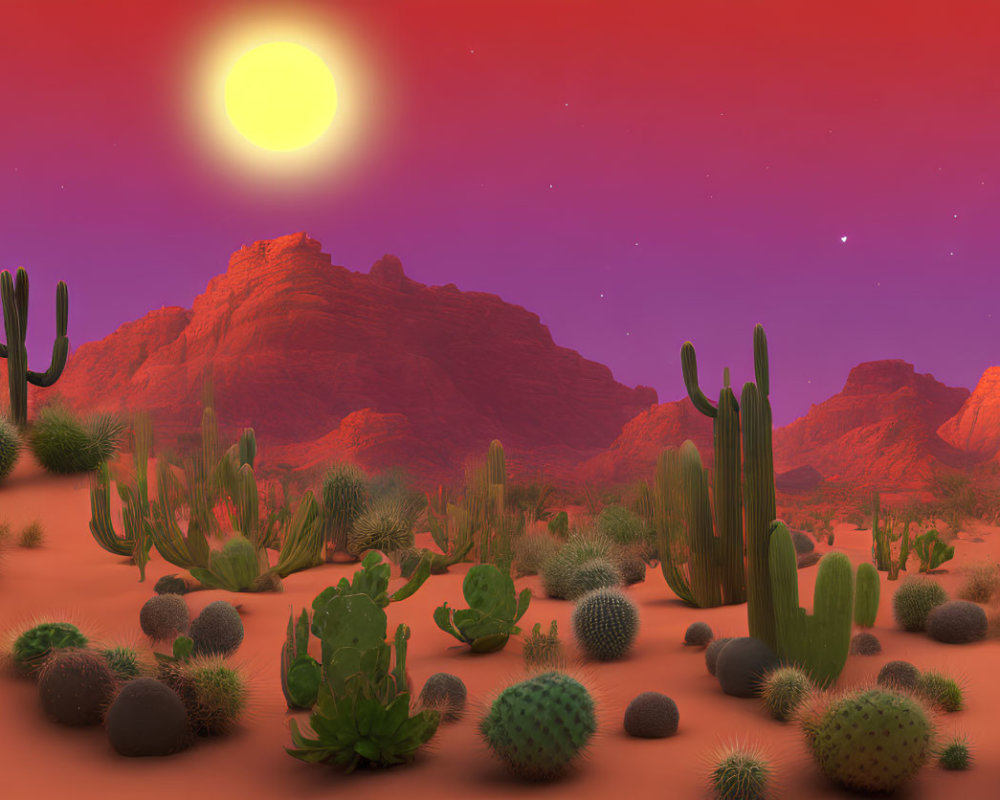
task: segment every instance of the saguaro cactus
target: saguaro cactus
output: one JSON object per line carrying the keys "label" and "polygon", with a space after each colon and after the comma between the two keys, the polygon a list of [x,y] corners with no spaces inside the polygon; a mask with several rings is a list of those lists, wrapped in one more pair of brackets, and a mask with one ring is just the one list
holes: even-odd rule
{"label": "saguaro cactus", "polygon": [[813,614],[809,615],[799,605],[798,581],[795,551],[788,528],[782,522],[775,522],[769,544],[769,562],[776,628],[777,654],[783,659],[804,669],[817,684],[825,686],[834,682],[842,671],[849,653],[852,624],[853,600],[853,575],[849,558],[843,553],[828,553],[821,559],[815,585]]}
{"label": "saguaro cactus", "polygon": [[13,280],[10,271],[4,270],[0,275],[0,296],[2,303],[6,340],[6,344],[0,344],[0,357],[7,359],[9,391],[12,419],[17,426],[24,426],[27,421],[27,386],[47,387],[53,385],[61,375],[67,360],[69,343],[67,336],[68,310],[68,292],[65,282],[61,281],[57,284],[56,299],[56,334],[49,368],[44,372],[35,372],[27,368],[27,352],[25,344],[28,314],[28,276],[23,267],[19,267]]}

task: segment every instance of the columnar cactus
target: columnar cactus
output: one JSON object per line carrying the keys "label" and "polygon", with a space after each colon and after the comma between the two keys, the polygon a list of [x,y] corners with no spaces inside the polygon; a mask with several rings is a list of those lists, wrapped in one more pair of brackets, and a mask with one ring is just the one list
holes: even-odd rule
{"label": "columnar cactus", "polygon": [[56,332],[50,365],[45,372],[37,372],[27,369],[27,350],[25,344],[27,327],[29,287],[27,271],[22,267],[18,267],[14,280],[7,269],[0,273],[0,290],[6,339],[6,344],[0,344],[0,358],[7,358],[8,378],[12,421],[19,426],[27,424],[27,386],[48,387],[53,385],[61,375],[67,361],[69,344],[67,336],[68,312],[68,290],[64,281],[57,283],[56,300]]}
{"label": "columnar cactus", "polygon": [[778,655],[787,662],[801,666],[818,685],[827,685],[836,680],[846,663],[850,646],[853,604],[853,577],[850,559],[842,553],[828,553],[821,559],[814,592],[814,612],[809,616],[799,605],[797,571],[794,546],[785,523],[776,522],[770,538],[769,565],[775,615]]}
{"label": "columnar cactus", "polygon": [[878,570],[870,563],[863,563],[858,566],[856,577],[854,617],[854,623],[860,627],[872,627],[875,623],[879,606],[880,592],[880,580]]}

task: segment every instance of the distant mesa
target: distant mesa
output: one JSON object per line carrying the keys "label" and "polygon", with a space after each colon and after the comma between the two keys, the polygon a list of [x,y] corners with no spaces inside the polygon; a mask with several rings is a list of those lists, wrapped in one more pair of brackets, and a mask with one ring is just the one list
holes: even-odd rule
{"label": "distant mesa", "polygon": [[810,465],[804,465],[775,475],[775,487],[777,491],[793,494],[810,492],[821,484],[824,480],[822,475]]}

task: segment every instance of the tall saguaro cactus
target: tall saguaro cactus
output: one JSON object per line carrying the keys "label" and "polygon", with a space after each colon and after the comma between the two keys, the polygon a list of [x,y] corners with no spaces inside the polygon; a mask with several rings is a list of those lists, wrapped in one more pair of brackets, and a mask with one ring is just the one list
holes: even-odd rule
{"label": "tall saguaro cactus", "polygon": [[68,310],[68,292],[65,282],[61,281],[57,284],[56,299],[56,334],[49,368],[44,372],[37,372],[27,369],[27,352],[25,344],[27,327],[29,290],[27,271],[22,267],[18,267],[15,280],[7,269],[0,273],[0,287],[6,339],[6,344],[0,344],[0,357],[7,359],[8,376],[12,421],[20,427],[27,423],[27,386],[47,387],[53,385],[61,375],[67,361],[69,344],[67,336]]}

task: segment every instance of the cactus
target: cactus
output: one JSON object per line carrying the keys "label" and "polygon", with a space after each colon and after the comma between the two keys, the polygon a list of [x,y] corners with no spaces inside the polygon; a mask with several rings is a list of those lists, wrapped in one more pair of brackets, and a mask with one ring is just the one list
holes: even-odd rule
{"label": "cactus", "polygon": [[4,418],[0,416],[0,481],[7,477],[12,471],[19,458],[23,445],[18,429]]}
{"label": "cactus", "polygon": [[322,560],[323,541],[321,528],[319,522],[319,507],[311,491],[306,491],[300,500],[294,515],[286,527],[277,562],[272,571],[283,578],[294,572],[310,568],[319,564]]}
{"label": "cactus", "polygon": [[569,529],[569,521],[567,511],[561,510],[554,515],[549,521],[547,525],[548,531],[552,534],[564,538],[568,537]]}
{"label": "cactus", "polygon": [[[873,494],[872,515],[872,532],[873,536],[872,559],[878,570],[887,572],[887,580],[897,580],[900,570],[905,571],[910,549],[909,520],[904,521],[902,529],[898,528],[898,521],[887,508],[883,513],[878,492]],[[892,553],[894,542],[899,542],[899,549],[896,555]],[[880,516],[885,524],[880,526]]]}
{"label": "cactus", "polygon": [[572,622],[576,638],[587,656],[596,660],[609,661],[623,657],[632,645],[639,631],[639,613],[636,604],[622,591],[615,589],[598,589],[584,596],[575,605],[572,616]]}
{"label": "cactus", "polygon": [[794,546],[788,528],[781,522],[775,522],[769,545],[770,553],[769,569],[772,588],[778,648],[776,652],[783,659],[804,669],[818,685],[824,686],[836,681],[846,662],[850,646],[853,603],[853,578],[850,559],[843,553],[827,553],[821,561],[815,587],[813,614],[809,615],[799,605],[797,571]]}
{"label": "cactus", "polygon": [[234,592],[250,591],[261,574],[258,554],[252,543],[242,535],[237,535],[228,540],[219,551],[210,552],[208,567],[192,567],[190,571],[192,576],[208,587],[222,589]]}
{"label": "cactus", "polygon": [[876,620],[879,606],[880,590],[880,578],[877,570],[871,563],[863,563],[858,566],[856,576],[854,615],[854,623],[860,627],[873,627]]}
{"label": "cactus", "polygon": [[761,696],[763,704],[774,719],[781,721],[788,721],[792,719],[799,708],[808,698],[812,691],[812,683],[807,673],[796,667],[788,666],[773,670],[764,676],[761,686]]}
{"label": "cactus", "polygon": [[573,678],[558,672],[546,672],[508,687],[493,702],[488,713],[481,720],[479,730],[492,752],[504,762],[510,771],[519,777],[530,779],[553,779],[565,773],[587,744],[596,730],[595,704],[588,690]]}
{"label": "cactus", "polygon": [[294,614],[290,613],[285,643],[282,644],[280,675],[282,690],[289,709],[309,709],[315,705],[318,690],[321,679],[321,664],[308,654],[310,623],[308,610],[303,610],[298,620],[294,620]]}
{"label": "cactus", "polygon": [[482,564],[471,567],[463,582],[463,594],[470,609],[454,610],[449,608],[447,602],[434,611],[434,621],[440,629],[469,645],[473,652],[485,653],[498,651],[506,645],[510,635],[521,632],[516,623],[526,613],[531,597],[531,590],[525,589],[516,596],[514,583],[509,574],[505,575],[493,564]]}
{"label": "cactus", "polygon": [[913,548],[920,561],[919,572],[924,573],[937,568],[943,563],[953,558],[955,550],[954,546],[949,546],[939,540],[939,532],[935,529],[930,529],[923,534],[915,537],[913,541]]}
{"label": "cactus", "polygon": [[768,795],[768,784],[773,772],[772,768],[759,752],[734,745],[723,748],[715,754],[713,769],[708,778],[717,800],[764,800]]}
{"label": "cactus", "polygon": [[110,511],[110,476],[107,462],[102,462],[93,478],[90,492],[92,517],[90,523],[90,530],[98,544],[107,551],[119,556],[130,557],[139,570],[141,583],[145,581],[145,567],[149,560],[153,542],[150,526],[152,514],[148,490],[148,461],[152,448],[152,428],[149,416],[146,412],[137,412],[133,418],[132,428],[134,472],[134,480],[130,485],[116,479],[116,487],[123,505],[122,514],[122,535],[118,535],[114,529]]}
{"label": "cactus", "polygon": [[568,582],[568,588],[567,599],[574,600],[591,591],[601,588],[614,588],[622,586],[624,582],[621,572],[617,566],[607,559],[594,559],[582,564],[573,571]]}
{"label": "cactus", "polygon": [[[828,777],[850,789],[866,792],[894,792],[918,772],[931,756],[933,732],[931,720],[921,704],[909,696],[891,691],[875,689],[855,691],[831,703],[828,708],[807,724],[806,737],[813,755],[822,770]],[[874,741],[880,742],[878,747],[869,746]]]}
{"label": "cactus", "polygon": [[907,632],[919,632],[925,629],[927,619],[933,609],[948,601],[948,596],[944,588],[930,577],[911,577],[904,581],[893,595],[893,609],[896,622]]}
{"label": "cactus", "polygon": [[344,553],[357,560],[356,556],[349,554],[347,548],[347,537],[356,519],[363,511],[367,498],[366,478],[359,468],[352,464],[344,463],[333,466],[325,475],[322,487],[321,523],[326,544],[326,562],[332,562],[337,553]]}
{"label": "cactus", "polygon": [[46,387],[52,386],[60,377],[67,361],[69,346],[67,335],[68,315],[68,290],[64,281],[58,281],[56,292],[56,333],[49,368],[42,373],[29,370],[27,364],[26,334],[27,330],[29,288],[27,271],[22,267],[18,267],[15,279],[8,270],[0,271],[0,299],[2,303],[6,344],[0,344],[0,358],[7,358],[7,366],[11,416],[15,425],[22,427],[27,424],[27,386]]}
{"label": "cactus", "polygon": [[946,770],[967,770],[972,766],[973,760],[968,739],[964,737],[954,737],[938,748],[936,755],[940,766]]}
{"label": "cactus", "polygon": [[540,668],[549,670],[562,668],[565,664],[565,658],[558,632],[557,621],[552,619],[548,633],[543,633],[541,629],[541,623],[536,623],[530,634],[524,638],[522,654],[527,669],[535,669]]}
{"label": "cactus", "polygon": [[356,518],[347,538],[347,551],[353,555],[359,556],[370,550],[378,550],[387,554],[394,553],[412,547],[414,542],[413,528],[415,520],[413,504],[402,497],[390,495],[376,500]]}
{"label": "cactus", "polygon": [[54,651],[69,648],[79,649],[87,647],[88,639],[73,624],[62,622],[39,624],[22,633],[14,642],[12,653],[12,660],[16,671],[23,676],[35,676],[49,655]]}

